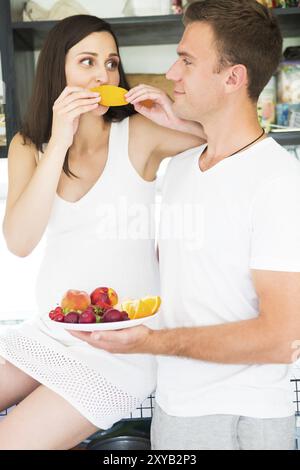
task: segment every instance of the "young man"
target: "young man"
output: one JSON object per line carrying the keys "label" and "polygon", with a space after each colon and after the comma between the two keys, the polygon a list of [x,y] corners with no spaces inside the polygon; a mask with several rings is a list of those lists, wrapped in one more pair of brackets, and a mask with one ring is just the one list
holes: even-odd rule
{"label": "young man", "polygon": [[[120,331],[77,335],[94,346],[118,353],[151,353],[157,355],[158,363],[157,405],[153,419],[152,432],[153,449],[293,449],[295,424],[292,394],[289,381],[291,363],[296,360],[300,336],[300,164],[272,139],[265,136],[258,122],[256,107],[258,97],[276,69],[281,57],[282,39],[278,25],[269,10],[253,0],[206,0],[190,5],[185,16],[186,29],[177,50],[179,57],[166,76],[174,81],[175,97],[174,109],[180,117],[201,122],[207,136],[208,144],[188,151],[171,160],[164,183],[159,247],[162,291],[162,311],[163,329],[154,332],[144,326]],[[172,206],[183,208],[192,207],[199,216],[194,239],[185,229],[185,217],[176,219],[176,232],[183,236],[164,236],[173,233],[168,210]]]}

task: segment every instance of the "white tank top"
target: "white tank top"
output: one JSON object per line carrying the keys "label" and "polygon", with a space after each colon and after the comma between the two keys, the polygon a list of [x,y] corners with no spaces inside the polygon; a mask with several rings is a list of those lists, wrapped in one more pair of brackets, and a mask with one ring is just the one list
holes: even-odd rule
{"label": "white tank top", "polygon": [[89,294],[97,287],[105,286],[114,288],[119,295],[120,300],[127,298],[139,298],[143,296],[159,294],[159,281],[158,266],[155,250],[154,210],[155,206],[155,182],[146,182],[134,169],[128,155],[129,117],[120,122],[111,124],[107,163],[100,177],[91,189],[78,202],[67,202],[56,194],[46,234],[46,248],[36,284],[36,296],[40,314],[43,315],[60,303],[63,294],[69,289],[86,290]]}

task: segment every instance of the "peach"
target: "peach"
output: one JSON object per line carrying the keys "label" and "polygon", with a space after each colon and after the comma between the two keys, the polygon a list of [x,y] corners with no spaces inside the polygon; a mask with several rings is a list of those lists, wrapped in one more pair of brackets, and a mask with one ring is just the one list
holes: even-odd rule
{"label": "peach", "polygon": [[68,290],[64,295],[61,302],[61,306],[63,309],[65,313],[71,311],[84,311],[91,303],[91,299],[88,293],[84,291],[74,290]]}
{"label": "peach", "polygon": [[114,289],[105,287],[99,287],[94,290],[91,294],[91,300],[92,304],[97,306],[105,310],[109,309],[118,303],[118,296]]}

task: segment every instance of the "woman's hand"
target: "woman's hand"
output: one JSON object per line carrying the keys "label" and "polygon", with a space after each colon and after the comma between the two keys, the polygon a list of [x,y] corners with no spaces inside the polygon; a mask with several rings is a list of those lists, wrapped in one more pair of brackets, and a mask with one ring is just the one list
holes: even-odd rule
{"label": "woman's hand", "polygon": [[[125,96],[126,100],[134,106],[135,110],[147,118],[164,127],[175,129],[179,123],[180,119],[175,114],[172,109],[173,101],[168,97],[166,93],[159,89],[147,85],[141,84],[131,89]],[[142,103],[147,100],[151,100],[153,103],[151,107]]]}
{"label": "woman's hand", "polygon": [[56,141],[61,145],[65,145],[67,149],[72,145],[74,136],[78,128],[80,115],[98,108],[100,98],[99,93],[92,92],[79,87],[66,87],[53,105],[53,117],[51,139]]}
{"label": "woman's hand", "polygon": [[[202,125],[201,124],[179,118],[173,111],[173,102],[163,90],[147,85],[141,84],[131,89],[125,96],[126,100],[133,105],[136,111],[157,124],[164,127],[198,136],[206,140]],[[143,102],[147,100],[152,100],[152,106],[144,105]]]}

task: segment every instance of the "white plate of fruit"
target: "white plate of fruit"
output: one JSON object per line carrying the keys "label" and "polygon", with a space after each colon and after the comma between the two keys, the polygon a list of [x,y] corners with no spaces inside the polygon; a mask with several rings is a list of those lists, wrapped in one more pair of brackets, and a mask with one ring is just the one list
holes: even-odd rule
{"label": "white plate of fruit", "polygon": [[55,308],[48,313],[45,319],[49,323],[63,329],[83,331],[114,330],[128,328],[142,324],[157,314],[161,303],[160,296],[148,296],[141,299],[129,299],[119,302],[118,295],[114,289],[107,287],[98,287],[90,294],[84,291],[76,290],[68,290],[63,296],[60,305]]}

